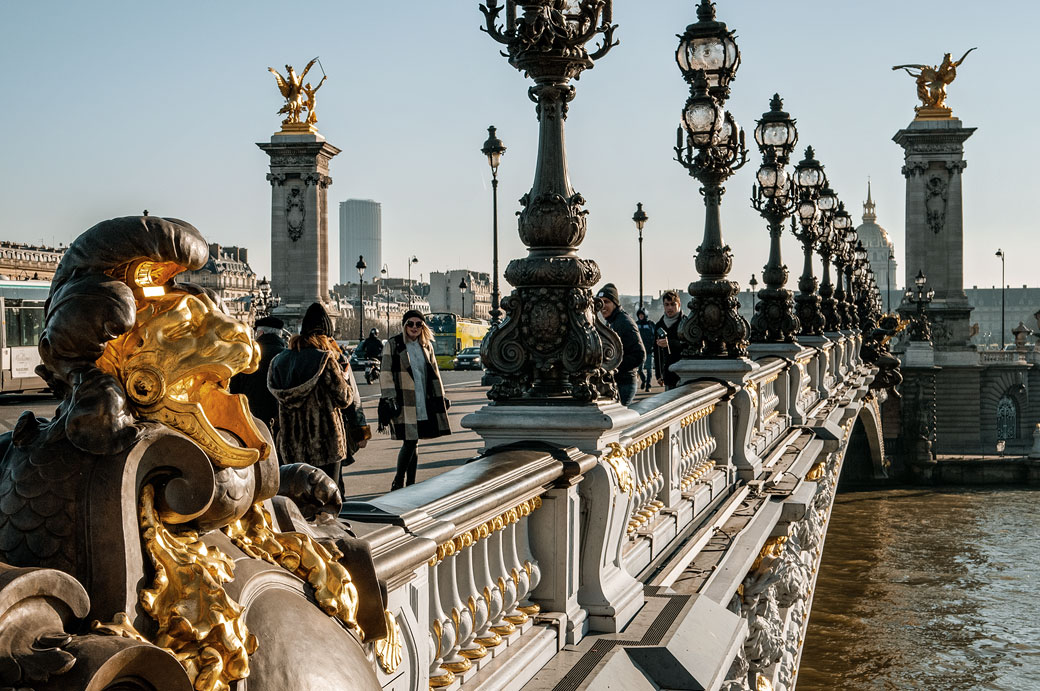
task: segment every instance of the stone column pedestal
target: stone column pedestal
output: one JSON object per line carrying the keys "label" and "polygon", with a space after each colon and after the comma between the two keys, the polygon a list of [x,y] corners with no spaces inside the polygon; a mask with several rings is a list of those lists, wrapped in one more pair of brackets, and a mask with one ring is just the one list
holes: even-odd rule
{"label": "stone column pedestal", "polygon": [[272,136],[270,141],[256,144],[271,157],[270,172],[267,177],[272,186],[271,219],[271,291],[281,298],[281,304],[272,312],[287,322],[287,327],[297,326],[308,306],[315,301],[329,306],[329,264],[327,187],[333,182],[329,176],[329,161],[341,151],[328,143],[322,135],[315,133],[279,133]]}
{"label": "stone column pedestal", "polygon": [[[905,163],[902,169],[906,182],[905,227],[906,231],[905,286],[913,286],[918,271],[923,271],[928,278],[928,287],[936,292],[934,298],[926,310],[936,347],[963,346],[969,342],[969,321],[971,309],[963,285],[963,251],[962,174],[967,165],[963,155],[963,144],[976,129],[963,127],[959,119],[951,117],[937,120],[915,120],[906,128],[897,132],[893,140],[905,150]],[[911,305],[901,305],[899,311],[904,314],[916,311]]]}

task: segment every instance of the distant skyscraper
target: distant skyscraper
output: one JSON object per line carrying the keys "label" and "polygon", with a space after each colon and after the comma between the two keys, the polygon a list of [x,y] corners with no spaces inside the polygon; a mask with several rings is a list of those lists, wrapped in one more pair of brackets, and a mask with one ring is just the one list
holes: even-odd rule
{"label": "distant skyscraper", "polygon": [[340,283],[345,284],[357,283],[358,277],[356,266],[359,255],[363,256],[367,267],[364,276],[366,282],[371,282],[378,277],[383,263],[381,249],[381,204],[372,200],[351,199],[340,203]]}

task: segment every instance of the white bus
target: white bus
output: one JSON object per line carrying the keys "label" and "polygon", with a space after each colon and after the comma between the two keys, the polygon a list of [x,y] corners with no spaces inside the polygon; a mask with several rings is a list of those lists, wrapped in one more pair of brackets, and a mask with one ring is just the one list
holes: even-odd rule
{"label": "white bus", "polygon": [[35,372],[35,367],[41,363],[38,347],[43,330],[45,302],[50,290],[50,282],[38,280],[0,280],[0,353],[2,360],[0,367],[0,393],[38,392],[46,389],[46,384]]}

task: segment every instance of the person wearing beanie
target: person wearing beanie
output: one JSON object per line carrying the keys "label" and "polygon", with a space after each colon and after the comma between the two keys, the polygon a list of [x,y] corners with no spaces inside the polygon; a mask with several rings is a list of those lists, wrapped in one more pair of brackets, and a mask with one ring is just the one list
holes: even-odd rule
{"label": "person wearing beanie", "polygon": [[403,441],[398,455],[396,472],[390,491],[415,483],[418,458],[418,441],[451,434],[447,411],[451,403],[446,399],[433,347],[433,335],[422,313],[413,308],[404,313],[402,320],[403,332],[389,339],[383,354],[382,369],[380,375],[381,397],[379,405],[379,431],[389,428],[394,439]]}
{"label": "person wearing beanie", "polygon": [[637,310],[636,325],[647,357],[638,369],[640,387],[645,391],[650,391],[653,376],[655,325],[649,321],[646,310],[641,307]]}
{"label": "person wearing beanie", "polygon": [[278,403],[267,387],[267,378],[272,360],[287,348],[287,344],[283,334],[284,323],[280,319],[270,316],[257,319],[254,324],[256,340],[261,352],[261,358],[257,371],[252,373],[240,373],[231,378],[229,387],[232,394],[245,394],[251,413],[269,427],[273,438],[277,440]]}
{"label": "person wearing beanie", "polygon": [[596,297],[601,301],[600,311],[606,322],[618,335],[622,344],[622,361],[613,375],[618,388],[619,400],[624,405],[628,405],[634,399],[637,388],[637,376],[636,371],[646,359],[646,353],[636,324],[629,314],[620,306],[618,291],[613,283],[607,283],[598,292]]}
{"label": "person wearing beanie", "polygon": [[[341,471],[344,461],[353,462],[349,457],[351,444],[347,423],[360,405],[360,398],[347,361],[332,336],[333,328],[331,319],[321,303],[313,303],[308,309],[301,324],[301,334],[292,336],[288,348],[273,359],[268,375],[268,388],[278,403],[279,434],[276,443],[281,464],[306,463],[318,467],[328,474],[343,492]],[[363,446],[365,441],[355,440],[355,446]]]}

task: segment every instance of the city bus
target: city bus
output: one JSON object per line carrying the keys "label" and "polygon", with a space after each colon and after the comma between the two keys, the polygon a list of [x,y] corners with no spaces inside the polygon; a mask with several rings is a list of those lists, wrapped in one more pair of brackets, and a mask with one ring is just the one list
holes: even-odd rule
{"label": "city bus", "polygon": [[453,313],[432,313],[425,316],[427,323],[430,327],[434,335],[434,349],[437,359],[438,367],[442,370],[454,369],[454,359],[459,352],[466,348],[475,346],[479,347],[489,328],[489,324],[486,320],[461,317]]}
{"label": "city bus", "polygon": [[38,280],[12,280],[0,279],[0,356],[0,393],[37,392],[47,389],[44,380],[35,374],[35,367],[41,363],[38,348],[43,329],[44,317],[44,307],[50,288],[50,282]]}

